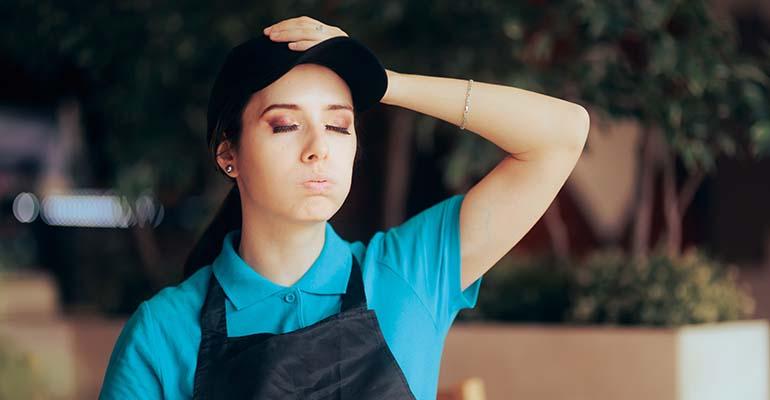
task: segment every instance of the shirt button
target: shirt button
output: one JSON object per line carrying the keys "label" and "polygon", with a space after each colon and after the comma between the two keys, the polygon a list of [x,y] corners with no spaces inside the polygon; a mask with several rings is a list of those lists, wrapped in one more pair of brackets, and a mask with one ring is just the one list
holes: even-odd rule
{"label": "shirt button", "polygon": [[296,295],[293,293],[289,293],[284,296],[284,301],[288,302],[286,303],[291,303],[295,302],[296,298]]}

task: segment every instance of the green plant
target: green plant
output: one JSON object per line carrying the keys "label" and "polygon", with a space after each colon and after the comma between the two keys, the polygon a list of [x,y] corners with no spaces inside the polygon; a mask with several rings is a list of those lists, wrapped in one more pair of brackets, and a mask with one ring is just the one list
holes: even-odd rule
{"label": "green plant", "polygon": [[477,307],[463,314],[463,318],[521,322],[671,326],[745,319],[751,316],[755,306],[753,298],[738,282],[736,265],[724,265],[694,247],[675,258],[668,256],[663,246],[659,246],[646,261],[633,261],[627,253],[616,248],[597,251],[580,263],[563,263],[550,256],[506,257],[485,276]]}
{"label": "green plant", "polygon": [[682,254],[673,258],[664,253],[660,246],[646,261],[632,262],[626,254],[618,250],[607,250],[595,253],[579,266],[573,275],[575,279],[572,296],[573,304],[568,321],[580,323],[604,323],[626,325],[674,326],[742,319],[749,317],[753,312],[755,304],[748,292],[738,284],[737,277],[738,271],[736,265],[724,265],[706,255],[703,251],[693,248]]}
{"label": "green plant", "polygon": [[48,398],[49,394],[46,389],[36,363],[35,359],[28,355],[15,350],[10,342],[6,339],[0,337],[0,399],[41,399]]}
{"label": "green plant", "polygon": [[571,282],[570,269],[560,264],[554,258],[547,256],[506,257],[485,275],[482,289],[479,294],[478,307],[468,312],[465,316],[484,319],[525,322],[557,323],[563,321],[570,305],[569,286]]}

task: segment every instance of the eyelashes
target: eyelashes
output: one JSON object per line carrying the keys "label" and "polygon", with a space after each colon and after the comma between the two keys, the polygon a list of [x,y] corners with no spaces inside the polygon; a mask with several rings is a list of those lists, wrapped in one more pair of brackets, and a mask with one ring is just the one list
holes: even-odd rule
{"label": "eyelashes", "polygon": [[[293,124],[294,125],[278,126],[273,127],[273,132],[276,133],[291,131],[298,129],[299,125]],[[339,127],[331,125],[325,125],[326,128],[330,130],[349,135],[351,134],[347,128]]]}

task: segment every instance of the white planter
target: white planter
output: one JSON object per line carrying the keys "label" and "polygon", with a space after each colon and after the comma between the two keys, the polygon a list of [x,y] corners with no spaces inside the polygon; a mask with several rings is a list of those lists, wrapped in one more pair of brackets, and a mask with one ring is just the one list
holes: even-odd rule
{"label": "white planter", "polygon": [[41,270],[22,270],[9,272],[0,272],[0,319],[27,317],[54,318],[59,312],[59,296],[55,280],[49,273]]}
{"label": "white planter", "polygon": [[41,382],[50,399],[93,399],[97,397],[113,346],[126,321],[126,318],[110,319],[101,316],[76,314],[61,315],[54,278],[42,271],[25,271],[0,274],[0,340],[15,351],[29,356],[34,369],[39,373]]}
{"label": "white planter", "polygon": [[469,377],[481,377],[489,399],[641,400],[768,400],[769,357],[768,344],[770,338],[766,319],[687,326],[669,329],[665,328],[548,325],[525,325],[498,323],[458,323],[450,330],[446,340],[440,375],[440,385],[445,386]]}

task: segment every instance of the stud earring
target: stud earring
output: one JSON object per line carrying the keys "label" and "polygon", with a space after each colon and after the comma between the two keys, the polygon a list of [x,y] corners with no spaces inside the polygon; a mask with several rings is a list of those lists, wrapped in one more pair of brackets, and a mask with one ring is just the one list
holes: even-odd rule
{"label": "stud earring", "polygon": [[233,166],[231,165],[227,165],[225,170],[228,174],[232,172],[233,170]]}

